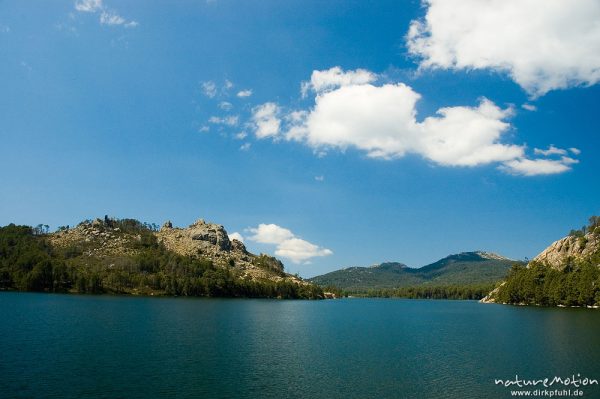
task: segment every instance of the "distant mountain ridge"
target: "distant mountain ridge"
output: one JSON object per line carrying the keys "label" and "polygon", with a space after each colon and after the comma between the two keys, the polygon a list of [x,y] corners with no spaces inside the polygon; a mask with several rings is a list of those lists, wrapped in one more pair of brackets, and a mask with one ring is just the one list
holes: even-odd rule
{"label": "distant mountain ridge", "polygon": [[515,261],[497,254],[481,251],[474,251],[450,255],[431,264],[418,268],[411,268],[400,262],[387,262],[367,267],[349,267],[311,278],[309,281],[323,287],[332,286],[349,291],[365,291],[379,289],[390,289],[402,287],[433,285],[465,285],[492,284],[504,278],[509,269]]}

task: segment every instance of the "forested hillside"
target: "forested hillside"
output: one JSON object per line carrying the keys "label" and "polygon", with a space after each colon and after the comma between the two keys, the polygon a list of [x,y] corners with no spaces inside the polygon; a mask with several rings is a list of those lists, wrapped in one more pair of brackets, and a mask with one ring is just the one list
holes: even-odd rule
{"label": "forested hillside", "polygon": [[63,227],[53,234],[43,225],[36,227],[10,225],[0,228],[0,289],[10,290],[54,292],[199,296],[310,298],[323,298],[323,289],[284,272],[281,262],[266,255],[255,255],[248,253],[242,243],[235,240],[231,243],[222,227],[200,221],[185,229],[174,228],[168,224],[158,231],[158,226],[147,224],[131,219],[116,219],[105,217],[105,220],[85,221],[73,228]]}

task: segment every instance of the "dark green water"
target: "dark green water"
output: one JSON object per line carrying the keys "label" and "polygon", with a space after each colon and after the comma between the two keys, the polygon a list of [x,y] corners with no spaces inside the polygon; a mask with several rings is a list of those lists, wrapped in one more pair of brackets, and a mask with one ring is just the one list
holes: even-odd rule
{"label": "dark green water", "polygon": [[[0,292],[0,398],[24,397],[111,398],[441,398],[509,398],[510,389],[494,385],[494,378],[514,379],[515,374],[531,379],[578,374],[600,380],[600,311],[579,309],[548,309],[485,305],[470,301],[430,301],[387,299],[353,299],[318,301],[239,300],[54,295]],[[582,388],[585,397],[600,397],[600,388],[596,386]]]}

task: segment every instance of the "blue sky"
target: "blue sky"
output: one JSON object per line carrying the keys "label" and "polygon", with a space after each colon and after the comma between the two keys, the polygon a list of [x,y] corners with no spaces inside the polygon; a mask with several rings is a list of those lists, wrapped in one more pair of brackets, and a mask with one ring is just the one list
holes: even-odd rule
{"label": "blue sky", "polygon": [[492,251],[516,259],[531,257],[599,211],[598,115],[600,68],[600,5],[594,1],[459,1],[450,9],[441,1],[335,1],[82,1],[3,1],[0,5],[0,225],[48,223],[52,228],[107,214],[158,223],[168,220],[181,227],[201,218],[224,225],[229,232],[241,235],[250,251],[274,254],[282,258],[288,271],[308,277],[346,266],[400,261],[416,268],[452,253],[474,250]]}

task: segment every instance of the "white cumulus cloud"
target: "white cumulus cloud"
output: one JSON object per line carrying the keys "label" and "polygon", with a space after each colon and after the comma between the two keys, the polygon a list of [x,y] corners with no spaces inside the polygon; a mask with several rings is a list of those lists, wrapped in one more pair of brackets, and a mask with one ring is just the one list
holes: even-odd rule
{"label": "white cumulus cloud", "polygon": [[297,114],[287,133],[287,139],[303,142],[316,149],[338,148],[343,149],[353,147],[366,152],[369,157],[388,159],[399,158],[408,153],[415,153],[439,164],[453,166],[471,166],[508,160],[522,155],[524,149],[520,146],[500,143],[502,136],[511,125],[503,120],[511,115],[510,109],[502,109],[484,98],[477,107],[449,107],[438,110],[437,115],[426,118],[423,122],[417,122],[415,105],[421,96],[406,85],[400,83],[375,86],[369,84],[346,86],[316,96],[314,109],[302,116]]}
{"label": "white cumulus cloud", "polygon": [[283,242],[276,247],[275,255],[285,258],[290,259],[292,262],[297,263],[305,262],[312,258],[317,257],[329,256],[334,253],[331,250],[321,247],[299,238],[293,238]]}
{"label": "white cumulus cloud", "polygon": [[319,246],[302,239],[298,237],[288,229],[282,227],[275,224],[259,224],[259,227],[247,229],[252,234],[248,239],[259,243],[276,245],[275,255],[289,259],[295,263],[301,263],[309,261],[312,258],[326,256],[333,254],[331,250]]}
{"label": "white cumulus cloud", "polygon": [[294,234],[288,229],[279,226],[275,224],[259,224],[259,227],[247,229],[253,234],[249,239],[256,242],[266,244],[280,244],[284,241],[293,238]]}
{"label": "white cumulus cloud", "polygon": [[[534,163],[539,166],[545,164],[544,159],[529,160],[526,155],[526,146],[509,142],[513,128],[509,121],[515,112],[512,107],[502,108],[485,98],[480,99],[476,106],[456,106],[439,108],[435,114],[420,121],[417,117],[416,105],[421,96],[410,87],[402,83],[375,85],[371,83],[353,83],[351,78],[345,79],[342,69],[334,68],[338,81],[348,82],[326,90],[315,91],[315,102],[313,108],[285,111],[275,103],[267,103],[254,108],[253,123],[257,138],[282,138],[303,143],[313,149],[316,154],[324,154],[333,149],[343,150],[353,148],[363,151],[370,157],[384,159],[400,158],[409,153],[418,155],[439,165],[469,167],[494,163],[506,166],[506,162],[513,161],[508,168],[502,168],[510,173]],[[569,164],[558,160],[548,160],[555,168],[529,168],[530,173],[517,173],[524,175],[533,175],[537,169],[539,174],[560,173],[570,169]],[[535,155],[549,156],[558,154],[551,147],[547,150],[536,150]],[[357,72],[349,71],[352,76]]]}
{"label": "white cumulus cloud", "polygon": [[228,238],[231,240],[237,240],[243,243],[244,241],[244,237],[238,232],[234,232],[230,234],[228,234]]}
{"label": "white cumulus cloud", "polygon": [[591,0],[422,0],[427,13],[422,20],[412,21],[407,36],[409,52],[420,58],[420,68],[489,69],[508,73],[512,79],[534,97],[540,96],[552,90],[584,85],[593,85],[600,80],[600,1]]}

